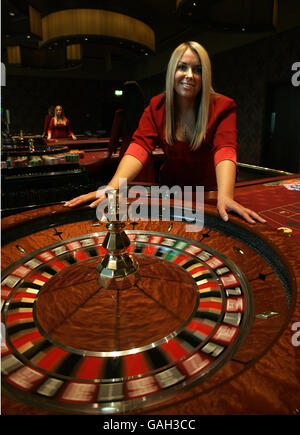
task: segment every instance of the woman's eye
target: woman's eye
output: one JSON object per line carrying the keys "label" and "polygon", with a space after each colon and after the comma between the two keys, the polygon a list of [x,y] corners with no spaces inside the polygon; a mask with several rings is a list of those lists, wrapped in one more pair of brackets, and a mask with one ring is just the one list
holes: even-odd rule
{"label": "woman's eye", "polygon": [[178,70],[185,71],[187,70],[187,66],[183,64],[178,64],[177,67]]}
{"label": "woman's eye", "polygon": [[[188,71],[189,67],[188,65],[179,63],[177,66],[177,70],[184,71],[184,72]],[[201,66],[197,67],[193,67],[192,69],[194,74],[200,75],[202,74],[202,70]]]}

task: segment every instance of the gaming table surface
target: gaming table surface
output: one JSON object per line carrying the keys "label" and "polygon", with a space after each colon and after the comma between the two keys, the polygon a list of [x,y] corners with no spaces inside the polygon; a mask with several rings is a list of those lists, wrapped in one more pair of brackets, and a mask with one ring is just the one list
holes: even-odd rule
{"label": "gaming table surface", "polygon": [[[6,330],[6,341],[2,346],[2,414],[101,414],[105,413],[170,414],[295,414],[299,408],[299,340],[296,327],[299,320],[300,249],[296,222],[299,216],[299,192],[288,189],[281,184],[268,186],[263,182],[237,188],[237,196],[242,204],[255,206],[267,220],[266,224],[249,225],[233,215],[226,224],[217,215],[212,195],[206,194],[204,226],[200,231],[187,231],[184,208],[180,217],[173,211],[168,220],[128,222],[125,227],[131,243],[128,251],[137,259],[139,266],[136,282],[132,288],[123,291],[101,289],[96,269],[105,254],[103,243],[107,231],[106,224],[98,221],[93,210],[88,207],[70,210],[60,204],[29,211],[4,218],[2,224],[2,317]],[[278,208],[287,212],[287,221],[272,219]]]}

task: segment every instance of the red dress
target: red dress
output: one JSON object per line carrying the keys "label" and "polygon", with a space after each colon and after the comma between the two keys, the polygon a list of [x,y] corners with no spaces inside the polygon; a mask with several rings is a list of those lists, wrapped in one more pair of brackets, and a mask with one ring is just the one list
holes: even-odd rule
{"label": "red dress", "polygon": [[233,100],[220,94],[212,94],[206,137],[200,148],[195,151],[191,150],[188,142],[177,141],[171,146],[166,143],[165,136],[165,94],[161,94],[152,98],[149,105],[145,110],[141,118],[139,126],[133,136],[131,144],[125,154],[134,156],[144,164],[156,146],[163,148],[166,158],[160,169],[160,176],[159,183],[171,186],[175,185],[186,186],[204,186],[205,190],[215,189],[217,185],[215,167],[221,160],[233,160],[236,164],[237,158],[236,105]]}
{"label": "red dress", "polygon": [[65,138],[73,135],[73,132],[71,131],[69,119],[65,118],[65,124],[62,124],[58,123],[55,125],[54,121],[56,120],[53,116],[50,122],[48,130],[48,134],[51,134],[51,138],[53,139],[58,138]]}

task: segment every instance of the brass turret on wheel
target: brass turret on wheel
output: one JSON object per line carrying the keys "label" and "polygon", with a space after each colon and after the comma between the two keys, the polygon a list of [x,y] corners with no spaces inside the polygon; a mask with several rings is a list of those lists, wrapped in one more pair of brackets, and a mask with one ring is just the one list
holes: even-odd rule
{"label": "brass turret on wheel", "polygon": [[105,255],[102,261],[98,264],[97,269],[101,286],[107,289],[125,289],[130,287],[135,283],[136,275],[138,268],[138,264],[135,258],[127,252],[127,249],[130,245],[130,241],[124,230],[125,226],[125,223],[122,219],[120,207],[120,192],[117,190],[111,190],[105,193],[108,200],[108,212],[107,216],[109,221],[106,227],[108,231],[103,243],[103,247],[108,251]]}

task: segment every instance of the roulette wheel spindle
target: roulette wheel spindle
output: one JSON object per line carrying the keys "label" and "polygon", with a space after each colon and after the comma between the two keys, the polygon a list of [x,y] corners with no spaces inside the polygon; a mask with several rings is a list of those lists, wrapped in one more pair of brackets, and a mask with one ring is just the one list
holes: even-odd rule
{"label": "roulette wheel spindle", "polygon": [[113,216],[113,218],[107,225],[108,232],[103,242],[103,246],[108,252],[104,257],[97,267],[100,276],[99,277],[100,284],[107,289],[124,289],[132,286],[135,281],[135,275],[138,269],[138,264],[135,258],[127,252],[127,249],[130,245],[130,241],[124,230],[125,224],[122,220],[120,209],[120,194],[118,190],[111,190],[106,193],[108,201],[108,212],[107,216]]}

